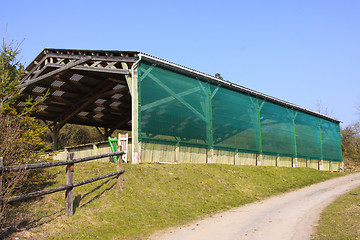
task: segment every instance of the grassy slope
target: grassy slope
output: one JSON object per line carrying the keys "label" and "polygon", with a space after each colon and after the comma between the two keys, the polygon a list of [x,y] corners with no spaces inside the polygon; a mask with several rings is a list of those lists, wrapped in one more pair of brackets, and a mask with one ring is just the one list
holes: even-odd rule
{"label": "grassy slope", "polygon": [[[342,196],[329,206],[327,208],[322,214],[319,224],[317,228],[317,233],[312,236],[312,239],[320,240],[331,239],[360,239],[360,188]],[[360,163],[351,159],[344,157],[344,161],[345,171],[350,172],[360,172]]]}
{"label": "grassy slope", "polygon": [[331,239],[344,239],[353,240],[360,239],[360,188],[357,188],[349,193],[342,196],[338,199],[325,210],[322,214],[321,219],[319,225],[317,229],[319,231],[312,238],[316,240]]}
{"label": "grassy slope", "polygon": [[[209,164],[190,164],[168,165],[142,164],[138,165],[125,165],[124,183],[125,187],[123,191],[116,190],[116,179],[104,180],[76,188],[74,194],[76,211],[73,217],[64,216],[64,192],[49,195],[31,202],[21,204],[17,210],[26,210],[31,218],[31,222],[25,219],[19,226],[30,229],[25,235],[37,239],[41,238],[64,239],[142,239],[157,230],[181,224],[207,215],[261,199],[279,193],[287,191],[337,176],[340,173],[321,172],[313,169],[293,168],[259,167]],[[115,165],[111,163],[85,163],[75,165],[75,182],[80,180],[115,170]],[[53,187],[64,183],[64,168],[51,169],[54,174]],[[24,233],[14,233],[19,236]]]}

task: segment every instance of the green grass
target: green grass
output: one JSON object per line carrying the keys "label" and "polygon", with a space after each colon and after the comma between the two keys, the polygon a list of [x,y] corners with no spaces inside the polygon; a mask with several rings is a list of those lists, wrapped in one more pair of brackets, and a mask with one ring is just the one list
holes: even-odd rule
{"label": "green grass", "polygon": [[360,239],[360,188],[358,188],[342,196],[329,206],[327,208],[322,214],[321,219],[317,228],[317,233],[313,235],[312,239],[317,240],[333,239],[340,240],[346,240],[344,239],[353,240]]}
{"label": "green grass", "polygon": [[[71,217],[64,216],[64,192],[52,194],[20,205],[16,209],[28,212],[18,227],[20,230],[27,229],[26,233],[15,233],[13,236],[25,234],[28,238],[41,239],[143,239],[155,231],[169,227],[178,225],[225,210],[297,188],[338,176],[343,174],[337,173],[323,172],[311,169],[241,166],[210,164],[184,164],[172,165],[141,164],[137,165],[125,165],[124,187],[122,191],[116,189],[116,179],[112,178],[79,187],[74,189],[75,207],[75,214]],[[94,163],[75,164],[75,182],[101,174],[114,171],[116,167],[113,163],[92,162]],[[60,168],[54,168],[50,171],[54,176],[52,186],[64,185],[64,167]]]}

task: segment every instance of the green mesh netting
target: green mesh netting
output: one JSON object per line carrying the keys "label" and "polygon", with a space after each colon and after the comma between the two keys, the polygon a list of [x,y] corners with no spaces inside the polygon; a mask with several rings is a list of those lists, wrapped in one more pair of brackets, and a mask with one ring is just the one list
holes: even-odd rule
{"label": "green mesh netting", "polygon": [[234,151],[239,151],[316,159],[342,161],[339,128],[339,124],[263,100],[198,79],[142,61],[138,66],[139,80],[139,140],[144,141],[223,149]]}

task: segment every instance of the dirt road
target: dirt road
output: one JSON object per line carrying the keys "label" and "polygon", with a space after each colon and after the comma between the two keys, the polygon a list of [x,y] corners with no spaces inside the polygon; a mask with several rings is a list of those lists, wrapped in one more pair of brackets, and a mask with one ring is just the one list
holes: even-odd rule
{"label": "dirt road", "polygon": [[231,240],[239,239],[254,240],[264,239],[269,240],[281,240],[310,239],[313,228],[317,223],[320,217],[320,213],[332,202],[339,196],[359,186],[360,186],[360,173],[356,173],[327,181],[274,197],[258,202],[224,212],[179,228],[170,229],[155,234],[149,238],[155,240]]}

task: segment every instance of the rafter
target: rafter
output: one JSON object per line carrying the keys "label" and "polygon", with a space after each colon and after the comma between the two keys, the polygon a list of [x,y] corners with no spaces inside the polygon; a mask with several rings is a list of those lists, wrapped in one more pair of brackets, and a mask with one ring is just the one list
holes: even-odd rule
{"label": "rafter", "polygon": [[41,80],[57,74],[58,74],[74,67],[90,60],[92,58],[89,56],[87,56],[76,61],[68,64],[67,65],[63,65],[59,68],[50,72],[35,78],[24,82],[25,83],[20,84],[19,87],[24,87],[35,83]]}

